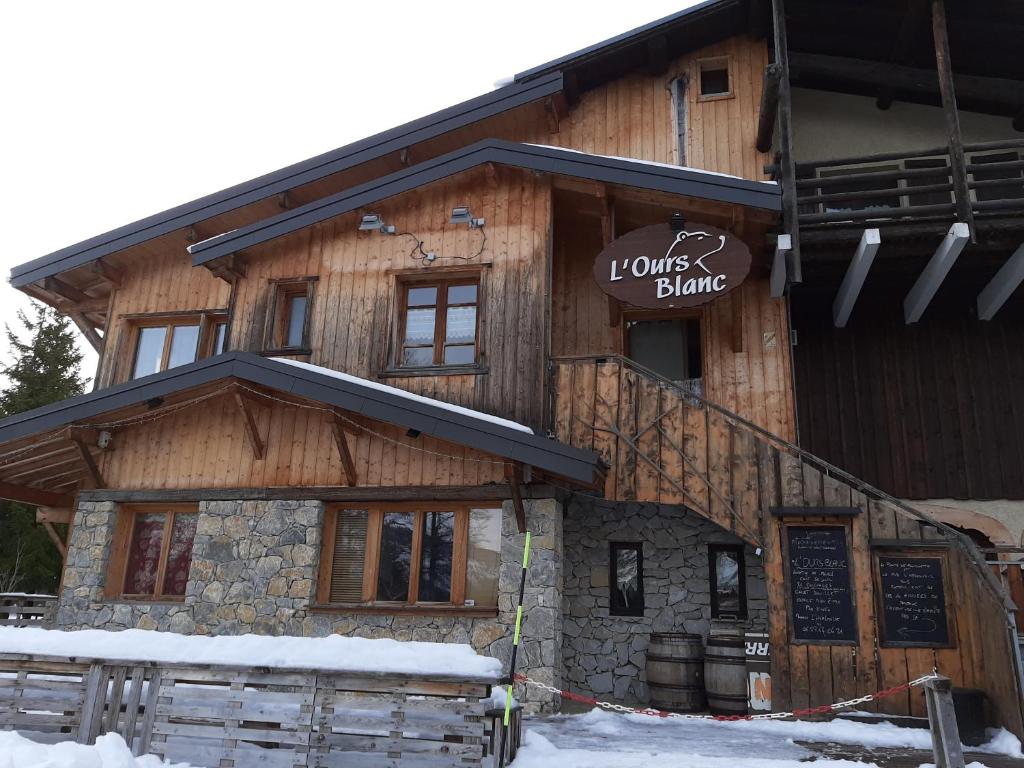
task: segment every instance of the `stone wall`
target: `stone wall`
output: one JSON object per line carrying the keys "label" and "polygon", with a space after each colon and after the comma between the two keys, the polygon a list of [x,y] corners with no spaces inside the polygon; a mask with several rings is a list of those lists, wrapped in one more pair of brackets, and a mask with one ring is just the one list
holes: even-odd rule
{"label": "stone wall", "polygon": [[[706,636],[712,626],[711,614],[708,551],[709,543],[741,543],[737,537],[683,507],[641,503],[616,503],[575,499],[567,508],[564,523],[565,586],[563,600],[563,620],[565,677],[572,688],[628,703],[647,703],[646,654],[651,632],[690,632]],[[643,617],[609,616],[609,545],[611,541],[642,542],[645,609]],[[745,555],[748,619],[744,626],[751,631],[766,631],[767,603],[763,566],[752,548],[746,546]]]}
{"label": "stone wall", "polygon": [[[182,603],[109,600],[104,597],[107,565],[117,514],[116,503],[81,502],[76,513],[56,622],[64,629],[89,628],[122,629],[131,627],[200,634],[258,634],[322,636],[334,633],[372,638],[469,643],[479,652],[508,662],[520,580],[523,536],[519,534],[510,501],[503,505],[498,617],[372,615],[309,610],[315,591],[322,530],[323,504],[317,501],[201,501],[185,598]],[[555,500],[524,501],[533,542],[524,606],[524,624],[518,666],[535,678],[559,686],[562,679],[562,508]],[[558,699],[533,688],[520,694],[530,711],[557,710]]]}

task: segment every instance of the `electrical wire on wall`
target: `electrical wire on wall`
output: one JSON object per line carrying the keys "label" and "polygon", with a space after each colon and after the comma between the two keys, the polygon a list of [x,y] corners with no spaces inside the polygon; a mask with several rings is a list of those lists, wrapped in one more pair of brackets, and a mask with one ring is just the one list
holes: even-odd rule
{"label": "electrical wire on wall", "polygon": [[483,225],[472,228],[481,234],[479,246],[474,254],[466,256],[439,256],[435,251],[424,251],[424,241],[420,240],[416,235],[408,231],[397,233],[397,237],[410,237],[414,243],[407,256],[425,265],[438,261],[473,261],[481,256],[486,246],[487,236]]}

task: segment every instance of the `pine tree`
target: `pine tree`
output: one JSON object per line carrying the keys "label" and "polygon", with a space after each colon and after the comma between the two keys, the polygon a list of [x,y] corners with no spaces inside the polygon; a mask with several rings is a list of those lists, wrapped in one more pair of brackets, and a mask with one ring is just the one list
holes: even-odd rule
{"label": "pine tree", "polygon": [[[19,310],[20,334],[7,326],[6,330],[12,361],[0,366],[0,371],[7,377],[7,386],[0,394],[0,416],[7,416],[81,394],[87,384],[79,372],[83,356],[77,347],[75,334],[68,319],[49,307],[33,302],[32,317]],[[62,563],[60,556],[45,530],[35,522],[35,507],[8,501],[0,502],[0,591],[54,592],[57,588]]]}

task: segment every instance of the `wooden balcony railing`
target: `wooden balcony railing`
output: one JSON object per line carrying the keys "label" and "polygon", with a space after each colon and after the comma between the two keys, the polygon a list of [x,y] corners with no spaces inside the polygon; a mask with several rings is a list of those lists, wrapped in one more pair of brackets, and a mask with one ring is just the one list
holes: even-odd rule
{"label": "wooden balcony railing", "polygon": [[[551,422],[557,440],[598,452],[608,467],[604,492],[606,499],[683,506],[749,543],[763,560],[769,604],[769,630],[773,651],[773,706],[783,708],[867,693],[932,670],[936,663],[960,685],[985,689],[1003,723],[1024,733],[1016,650],[1017,636],[1007,593],[972,542],[953,529],[737,415],[621,356],[554,358],[551,383]],[[855,646],[806,646],[790,643],[784,547],[785,517],[809,508],[820,510],[820,516],[803,519],[836,525],[826,508],[858,509],[847,518],[859,638]],[[957,612],[954,648],[880,647],[872,546],[883,540],[914,548],[941,548],[948,552],[949,586]],[[905,697],[891,705],[893,713],[924,714],[923,698]],[[963,655],[960,648],[975,649]]]}
{"label": "wooden balcony railing", "polygon": [[[800,227],[823,227],[904,220],[925,221],[949,220],[956,214],[958,202],[947,147],[908,152],[904,151],[796,164],[796,185]],[[1024,139],[965,145],[968,204],[974,216],[1017,216],[1024,211]]]}
{"label": "wooden balcony railing", "polygon": [[12,593],[0,593],[0,626],[14,626],[19,627],[34,626],[49,627],[52,623],[57,600],[56,596],[34,594]]}

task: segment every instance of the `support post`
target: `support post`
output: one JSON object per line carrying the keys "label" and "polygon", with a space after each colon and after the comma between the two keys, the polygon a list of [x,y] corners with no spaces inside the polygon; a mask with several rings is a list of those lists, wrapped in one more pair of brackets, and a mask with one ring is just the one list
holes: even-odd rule
{"label": "support post", "polygon": [[783,215],[784,229],[791,237],[791,248],[787,255],[787,276],[789,284],[802,282],[802,274],[798,222],[798,209],[795,183],[796,171],[793,150],[791,95],[789,59],[784,0],[772,0],[773,11],[775,62],[780,67],[778,109],[778,120],[780,163],[783,195]]}
{"label": "support post", "polygon": [[779,100],[780,82],[782,74],[781,66],[776,62],[768,65],[765,69],[764,73],[756,139],[756,148],[758,152],[768,152],[771,148],[773,141],[775,125],[777,119]]}
{"label": "support post", "polygon": [[65,543],[56,531],[51,522],[45,521],[42,524],[48,535],[60,554],[63,561],[66,560],[67,552],[67,548]]}
{"label": "support post", "polygon": [[104,339],[97,332],[81,312],[71,310],[66,312],[90,344],[98,353],[102,354],[104,347]]}
{"label": "support post", "polygon": [[944,675],[925,681],[925,697],[936,768],[965,768],[965,762],[961,747],[952,696],[952,681]]}
{"label": "support post", "polygon": [[941,98],[946,121],[951,170],[956,200],[957,219],[968,226],[971,239],[974,238],[973,215],[969,193],[965,159],[951,64],[944,0],[932,0],[932,23],[937,71]]}
{"label": "support post", "polygon": [[838,328],[842,328],[846,325],[880,245],[880,232],[876,227],[864,230],[859,244],[848,268],[833,304],[833,313],[834,325]]}

